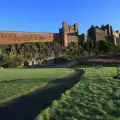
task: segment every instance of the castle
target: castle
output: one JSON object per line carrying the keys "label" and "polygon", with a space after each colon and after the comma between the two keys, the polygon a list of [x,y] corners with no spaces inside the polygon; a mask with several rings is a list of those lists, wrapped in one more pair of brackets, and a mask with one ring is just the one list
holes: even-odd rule
{"label": "castle", "polygon": [[113,27],[112,26],[108,24],[109,25],[103,26],[105,25],[101,25],[100,29],[98,26],[94,27],[93,25],[88,29],[88,33],[87,38],[89,40],[97,41],[102,40],[107,40],[116,45],[119,45],[120,43],[120,31],[113,31]]}
{"label": "castle", "polygon": [[65,22],[62,23],[62,28],[59,29],[59,33],[49,33],[31,32],[22,32],[4,31],[0,31],[0,44],[21,44],[27,42],[57,42],[63,45],[63,46],[67,46],[70,42],[78,42],[78,41],[83,43],[88,41],[91,40],[95,41],[104,40],[108,40],[114,44],[116,45],[120,44],[120,31],[113,31],[113,30],[112,26],[108,24],[109,25],[104,26],[103,24],[100,28],[97,26],[96,27],[92,26],[88,29],[88,31],[87,35],[83,34],[79,35],[78,30],[78,24],[76,23],[73,25],[69,25]]}

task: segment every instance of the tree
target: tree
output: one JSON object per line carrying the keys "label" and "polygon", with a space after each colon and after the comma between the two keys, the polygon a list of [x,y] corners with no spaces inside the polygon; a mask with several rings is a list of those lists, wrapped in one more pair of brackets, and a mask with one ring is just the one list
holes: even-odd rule
{"label": "tree", "polygon": [[105,40],[99,40],[101,41],[97,41],[96,44],[96,49],[100,50],[99,51],[99,53],[103,54],[106,53],[107,54],[109,50],[109,46],[110,46],[109,42]]}
{"label": "tree", "polygon": [[24,61],[24,60],[21,56],[17,55],[15,55],[11,54],[11,55],[4,57],[3,60],[2,66],[5,67],[19,67],[23,65]]}
{"label": "tree", "polygon": [[90,56],[93,48],[93,42],[92,41],[88,41],[84,44],[85,50],[89,52],[89,54]]}

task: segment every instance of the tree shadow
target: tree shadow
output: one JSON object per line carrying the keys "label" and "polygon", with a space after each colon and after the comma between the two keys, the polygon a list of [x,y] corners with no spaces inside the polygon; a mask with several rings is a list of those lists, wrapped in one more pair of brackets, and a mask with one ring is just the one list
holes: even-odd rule
{"label": "tree shadow", "polygon": [[16,84],[14,83],[18,84],[21,83],[22,84],[35,83],[48,82],[52,80],[52,79],[55,80],[55,78],[37,78],[35,79],[17,79],[6,81],[4,81],[0,82],[1,83],[12,84],[10,83]]}
{"label": "tree shadow", "polygon": [[76,69],[74,73],[65,77],[61,79],[57,79],[53,81],[50,81],[47,86],[46,86],[35,92],[31,94],[30,94],[17,98],[9,103],[5,106],[1,106],[0,109],[0,120],[30,120],[34,120],[34,119],[40,112],[40,111],[44,109],[50,105],[51,105],[52,101],[55,100],[59,99],[62,93],[74,86],[80,79],[81,77],[84,73],[84,71],[79,69]]}

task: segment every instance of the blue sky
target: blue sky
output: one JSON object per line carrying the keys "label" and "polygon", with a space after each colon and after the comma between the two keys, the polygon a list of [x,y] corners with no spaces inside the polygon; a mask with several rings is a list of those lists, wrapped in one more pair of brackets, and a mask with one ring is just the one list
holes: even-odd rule
{"label": "blue sky", "polygon": [[102,24],[112,24],[114,29],[116,30],[120,30],[120,0],[0,0],[0,30],[19,31],[48,32],[58,32],[58,31],[61,26],[62,21],[66,21],[67,23],[72,24],[76,22],[79,24],[79,32],[80,34],[85,32],[86,33],[88,28],[92,25],[96,25],[100,26]]}

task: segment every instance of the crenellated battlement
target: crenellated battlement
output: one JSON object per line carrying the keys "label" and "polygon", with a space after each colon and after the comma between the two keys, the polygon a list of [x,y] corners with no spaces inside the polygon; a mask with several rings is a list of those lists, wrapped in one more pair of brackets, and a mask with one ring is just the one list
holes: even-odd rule
{"label": "crenellated battlement", "polygon": [[62,23],[62,29],[61,27],[60,32],[62,32],[69,35],[78,35],[78,24],[76,23],[73,25],[69,25],[65,22]]}

